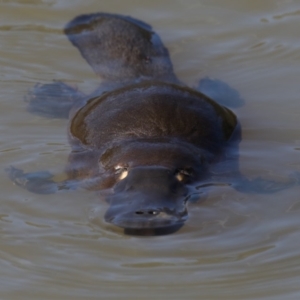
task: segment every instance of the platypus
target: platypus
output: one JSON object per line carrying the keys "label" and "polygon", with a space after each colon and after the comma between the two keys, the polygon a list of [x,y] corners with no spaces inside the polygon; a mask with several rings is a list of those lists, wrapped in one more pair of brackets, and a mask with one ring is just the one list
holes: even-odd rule
{"label": "platypus", "polygon": [[130,232],[173,232],[182,226],[188,217],[187,204],[189,200],[199,197],[199,191],[205,187],[225,183],[241,191],[275,191],[282,188],[282,185],[261,184],[258,180],[248,180],[239,173],[237,149],[241,134],[241,130],[236,115],[223,105],[233,94],[226,93],[221,101],[215,101],[201,90],[211,86],[214,94],[218,89],[217,81],[206,79],[202,80],[197,88],[193,89],[181,82],[174,73],[168,51],[150,25],[131,17],[105,13],[78,16],[66,25],[65,32],[69,39],[101,79],[99,87],[88,96],[61,82],[56,82],[36,86],[26,97],[30,111],[52,117],[69,117],[68,135],[72,150],[70,154],[66,172],[69,178],[62,182],[54,182],[51,174],[46,172],[26,173],[12,166],[7,169],[8,176],[17,184],[33,192],[40,193],[53,193],[63,189],[75,189],[79,187],[108,191],[106,199],[110,205],[105,215],[105,220]]}

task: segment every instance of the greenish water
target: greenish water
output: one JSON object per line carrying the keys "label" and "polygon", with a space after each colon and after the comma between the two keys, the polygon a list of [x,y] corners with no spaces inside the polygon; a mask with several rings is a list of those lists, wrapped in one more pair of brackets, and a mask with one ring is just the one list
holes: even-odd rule
{"label": "greenish water", "polygon": [[36,0],[0,0],[0,166],[1,177],[0,230],[0,300],[27,299],[168,299],[295,300],[300,298],[300,187],[295,187],[270,195],[255,195],[243,194],[227,187],[212,190],[204,203],[197,203],[189,205],[190,219],[178,233],[167,236],[143,238],[128,236],[104,223],[101,218],[107,207],[94,193],[85,191],[67,192],[44,196],[32,194],[12,184],[4,175],[4,168],[10,164],[28,171],[48,170],[62,179],[69,149],[66,132],[67,121],[38,117],[27,113],[23,97],[36,82],[46,83],[56,78],[77,86],[87,93],[97,86],[98,78],[63,34],[62,28],[74,16],[84,13],[103,11],[130,15],[151,24],[169,49],[176,73],[181,80],[192,86],[201,78],[208,76],[223,80],[239,91],[247,104],[235,111],[244,129],[240,152],[241,171],[249,178],[261,177],[283,181],[294,171],[300,171],[300,41],[299,37],[300,19],[300,3],[296,0],[261,1],[231,0],[148,1]]}

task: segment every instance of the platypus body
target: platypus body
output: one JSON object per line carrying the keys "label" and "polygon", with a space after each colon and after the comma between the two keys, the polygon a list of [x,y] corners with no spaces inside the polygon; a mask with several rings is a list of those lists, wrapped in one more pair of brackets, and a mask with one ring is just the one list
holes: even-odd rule
{"label": "platypus body", "polygon": [[[62,189],[73,189],[79,186],[99,190],[110,190],[107,200],[110,205],[105,216],[105,220],[129,231],[155,233],[160,230],[172,232],[180,227],[187,219],[187,201],[201,188],[221,181],[215,172],[212,180],[211,166],[218,164],[230,169],[221,170],[220,174],[226,175],[225,181],[241,190],[241,182],[247,182],[239,173],[236,152],[240,131],[236,116],[227,108],[213,100],[199,90],[192,89],[180,82],[174,73],[168,52],[157,35],[148,24],[130,17],[111,14],[100,13],[76,17],[65,27],[65,32],[70,40],[102,80],[100,86],[90,95],[85,95],[61,82],[36,86],[27,97],[30,111],[54,117],[69,117],[69,139],[72,147],[67,168],[68,179],[63,182],[54,182],[49,173],[35,173],[27,174],[11,166],[7,171],[13,181],[31,191],[41,193],[52,193]],[[204,79],[201,86],[213,85],[213,80]],[[240,178],[234,182],[227,182],[233,178]]]}
{"label": "platypus body", "polygon": [[114,192],[109,199],[111,205],[106,215],[106,220],[124,228],[158,228],[182,223],[187,217],[186,203],[190,195],[189,185],[193,185],[206,175],[209,164],[219,157],[236,126],[236,117],[232,112],[199,93],[188,88],[172,84],[152,81],[147,81],[121,88],[90,100],[80,109],[73,116],[70,123],[70,138],[72,146],[78,150],[70,155],[70,178],[99,178],[99,189],[113,188]]}

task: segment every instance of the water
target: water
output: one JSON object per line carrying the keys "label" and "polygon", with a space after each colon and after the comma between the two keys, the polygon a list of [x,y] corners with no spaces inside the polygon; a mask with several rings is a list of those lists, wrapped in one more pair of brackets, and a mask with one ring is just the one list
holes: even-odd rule
{"label": "water", "polygon": [[224,186],[209,191],[205,202],[189,205],[190,219],[180,231],[172,235],[157,237],[130,237],[104,223],[101,217],[107,208],[91,191],[67,192],[43,196],[33,194],[13,185],[4,175],[4,168],[10,164],[28,171],[48,170],[56,174],[56,179],[64,179],[64,168],[70,148],[67,141],[65,120],[51,120],[29,114],[22,97],[37,82],[45,83],[58,79],[77,86],[83,91],[91,91],[98,83],[97,77],[62,33],[63,25],[78,14],[101,11],[130,15],[153,25],[170,51],[176,72],[180,79],[192,86],[201,78],[208,76],[223,80],[239,91],[246,103],[243,107],[235,110],[244,129],[240,152],[241,171],[249,178],[261,177],[284,182],[293,171],[300,171],[300,87],[299,83],[300,73],[300,2],[295,0],[242,1],[238,0],[142,1],[128,0],[124,1],[10,0],[0,0],[0,130],[1,195],[0,226],[0,299],[154,299],[252,299],[292,300],[300,298],[300,213],[299,186],[269,195],[245,195]]}

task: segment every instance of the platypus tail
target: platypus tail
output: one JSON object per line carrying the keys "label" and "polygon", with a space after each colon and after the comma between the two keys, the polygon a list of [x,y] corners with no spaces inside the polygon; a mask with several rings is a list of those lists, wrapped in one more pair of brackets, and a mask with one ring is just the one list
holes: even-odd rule
{"label": "platypus tail", "polygon": [[71,42],[80,52],[96,73],[106,81],[140,81],[150,79],[173,82],[177,82],[177,79],[173,72],[173,68],[168,51],[164,46],[159,36],[152,30],[151,26],[143,22],[133,18],[116,14],[100,13],[95,14],[81,15],[72,20],[66,25],[65,32]]}

